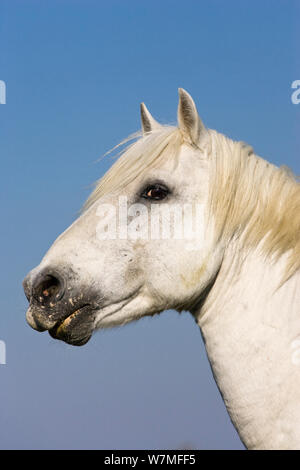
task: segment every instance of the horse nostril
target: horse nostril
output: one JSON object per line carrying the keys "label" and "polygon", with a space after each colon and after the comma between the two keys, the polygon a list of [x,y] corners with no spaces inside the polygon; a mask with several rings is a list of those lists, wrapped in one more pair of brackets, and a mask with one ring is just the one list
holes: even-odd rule
{"label": "horse nostril", "polygon": [[53,304],[59,300],[63,295],[64,291],[63,284],[62,280],[55,275],[55,276],[51,274],[47,274],[37,279],[33,286],[33,294],[35,298],[41,305],[46,306]]}

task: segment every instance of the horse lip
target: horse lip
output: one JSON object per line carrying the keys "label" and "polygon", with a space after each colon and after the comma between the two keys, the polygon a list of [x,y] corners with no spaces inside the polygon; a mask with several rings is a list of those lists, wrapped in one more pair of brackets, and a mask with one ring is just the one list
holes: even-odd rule
{"label": "horse lip", "polygon": [[76,317],[84,308],[89,307],[90,307],[90,304],[84,304],[84,305],[78,308],[70,314],[65,318],[61,320],[57,321],[55,325],[48,330],[50,331],[54,330],[58,331],[59,329],[60,328],[69,324],[71,320],[72,319]]}
{"label": "horse lip", "polygon": [[41,332],[45,331],[49,329],[53,326],[53,322],[50,318],[46,318],[47,322],[45,324],[45,319],[44,317],[42,322],[41,320],[34,309],[31,304],[26,313],[26,320],[30,327],[37,331]]}
{"label": "horse lip", "polygon": [[78,308],[65,318],[59,321],[52,327],[48,331],[51,337],[61,340],[73,345],[82,345],[86,343],[90,338],[92,334],[86,334],[78,336],[77,334],[76,338],[72,338],[72,322],[81,320],[79,315],[85,313],[93,307],[89,304],[85,304]]}

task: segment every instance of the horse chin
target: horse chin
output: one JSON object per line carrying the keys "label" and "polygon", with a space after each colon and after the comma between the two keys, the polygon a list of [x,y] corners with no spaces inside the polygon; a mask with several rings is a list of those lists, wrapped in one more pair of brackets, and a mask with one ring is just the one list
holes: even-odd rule
{"label": "horse chin", "polygon": [[65,342],[71,345],[78,346],[82,346],[87,343],[90,339],[92,335],[94,328],[94,321],[95,317],[93,313],[91,313],[91,307],[88,305],[79,309],[74,312],[61,322],[57,322],[53,327],[48,330],[50,336],[54,338]]}

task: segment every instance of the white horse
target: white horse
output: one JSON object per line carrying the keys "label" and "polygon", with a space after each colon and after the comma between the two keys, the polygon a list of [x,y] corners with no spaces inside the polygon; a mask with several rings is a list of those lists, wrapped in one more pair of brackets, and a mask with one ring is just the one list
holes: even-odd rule
{"label": "white horse", "polygon": [[[125,151],[98,184],[88,201],[81,215],[54,243],[38,267],[31,271],[23,283],[30,304],[26,320],[36,331],[48,330],[51,336],[75,345],[85,344],[96,329],[119,325],[169,309],[190,311],[201,329],[212,370],[232,421],[245,445],[251,449],[300,449],[300,272],[300,191],[299,184],[288,171],[276,167],[254,154],[251,148],[204,127],[191,97],[186,91],[179,89],[178,127],[162,126],[153,119],[145,105],[141,105],[142,133]],[[154,209],[169,208],[192,208],[192,221],[197,219],[196,243],[192,235],[174,236],[182,225],[177,211],[164,235],[158,235],[157,227],[163,222],[163,229],[170,220],[164,211],[159,219]]]}

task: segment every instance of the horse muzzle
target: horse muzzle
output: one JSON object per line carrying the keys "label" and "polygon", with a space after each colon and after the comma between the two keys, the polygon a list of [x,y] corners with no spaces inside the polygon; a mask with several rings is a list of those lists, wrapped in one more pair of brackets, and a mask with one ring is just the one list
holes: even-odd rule
{"label": "horse muzzle", "polygon": [[67,274],[65,269],[60,270],[48,268],[37,273],[34,269],[23,281],[24,292],[30,304],[26,316],[27,321],[30,326],[40,332],[48,330],[50,335],[55,339],[59,339],[73,345],[84,345],[91,337],[93,332],[96,312],[97,308],[95,301],[96,296],[90,290],[83,287],[79,288],[80,283],[77,275],[71,269]]}

